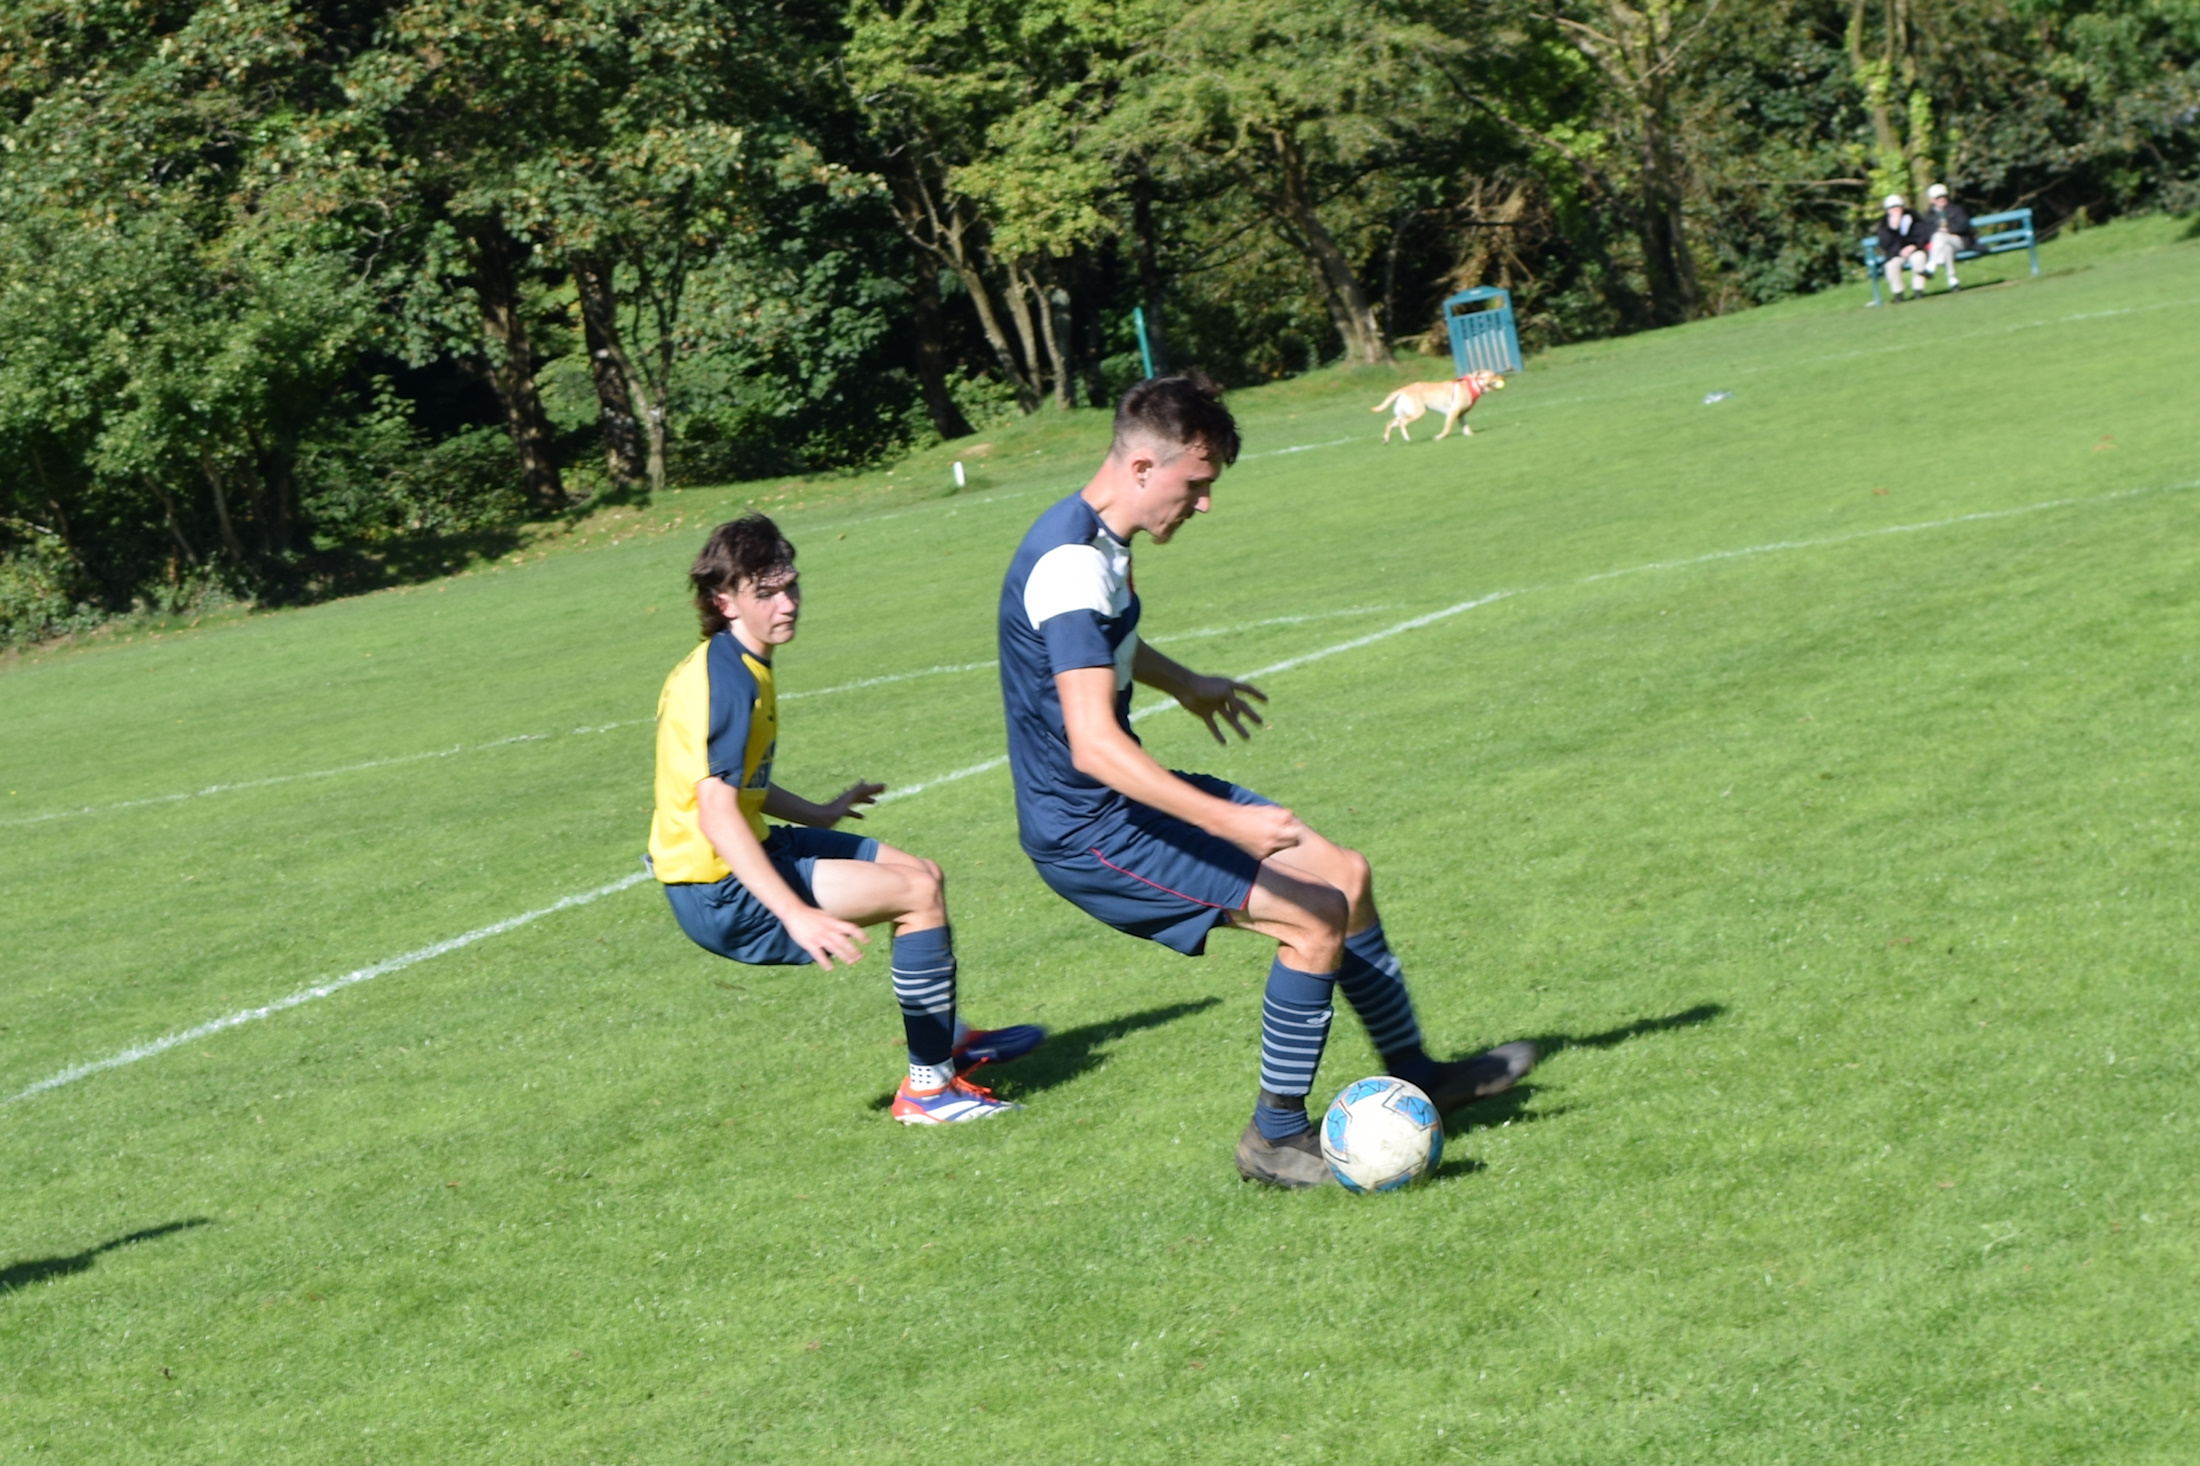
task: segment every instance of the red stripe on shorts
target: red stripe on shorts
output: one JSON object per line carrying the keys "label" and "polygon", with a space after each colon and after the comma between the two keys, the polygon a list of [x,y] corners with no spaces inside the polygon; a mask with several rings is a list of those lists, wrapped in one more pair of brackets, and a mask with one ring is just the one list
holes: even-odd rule
{"label": "red stripe on shorts", "polygon": [[1090,847],[1087,852],[1105,866],[1153,888],[1178,898],[1211,908],[1236,911],[1245,909],[1252,889],[1251,882],[1235,906],[1225,907],[1174,890],[1109,861],[1097,847]]}

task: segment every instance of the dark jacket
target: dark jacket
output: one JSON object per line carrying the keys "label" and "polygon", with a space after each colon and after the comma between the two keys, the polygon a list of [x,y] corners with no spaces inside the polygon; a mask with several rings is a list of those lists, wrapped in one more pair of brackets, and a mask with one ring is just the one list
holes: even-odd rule
{"label": "dark jacket", "polygon": [[1883,212],[1876,231],[1877,245],[1883,257],[1890,260],[1898,257],[1905,246],[1924,248],[1930,246],[1931,228],[1916,215],[1903,211],[1898,216],[1898,223],[1890,225]]}
{"label": "dark jacket", "polygon": [[1976,248],[1977,238],[1966,210],[1951,200],[1944,199],[1930,211],[1925,222],[1926,235],[1928,242],[1933,232],[1943,230],[1960,239],[1964,248]]}

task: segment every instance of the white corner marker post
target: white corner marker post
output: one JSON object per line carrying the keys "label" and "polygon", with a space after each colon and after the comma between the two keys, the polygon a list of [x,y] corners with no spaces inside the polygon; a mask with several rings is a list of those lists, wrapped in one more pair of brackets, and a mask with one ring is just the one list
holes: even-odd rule
{"label": "white corner marker post", "polygon": [[953,473],[956,487],[960,489],[966,486],[965,468],[963,462],[958,459],[953,463]]}

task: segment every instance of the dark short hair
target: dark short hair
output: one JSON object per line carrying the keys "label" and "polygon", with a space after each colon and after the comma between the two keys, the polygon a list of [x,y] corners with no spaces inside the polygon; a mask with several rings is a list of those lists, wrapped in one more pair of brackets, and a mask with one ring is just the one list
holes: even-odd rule
{"label": "dark short hair", "polygon": [[1115,412],[1112,452],[1136,434],[1185,447],[1199,444],[1219,467],[1235,463],[1241,445],[1234,418],[1221,401],[1221,389],[1203,374],[1193,373],[1145,379],[1128,389]]}
{"label": "dark short hair", "polygon": [[714,602],[718,594],[736,592],[743,581],[761,580],[792,569],[796,552],[771,519],[753,512],[715,527],[689,571],[703,636],[708,639],[730,624]]}

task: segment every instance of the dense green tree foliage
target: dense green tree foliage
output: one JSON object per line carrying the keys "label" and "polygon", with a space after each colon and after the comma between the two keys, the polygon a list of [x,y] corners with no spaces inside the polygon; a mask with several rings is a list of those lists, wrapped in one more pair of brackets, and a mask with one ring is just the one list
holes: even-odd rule
{"label": "dense green tree foliage", "polygon": [[2049,228],[2200,203],[2200,0],[851,0],[809,7],[731,0],[0,0],[0,640],[47,635],[138,605],[173,609],[213,595],[288,599],[436,568],[530,516],[700,478],[798,472],[863,462],[1002,413],[1104,402],[1139,372],[1130,312],[1142,308],[1159,360],[1241,382],[1433,344],[1439,300],[1462,285],[1504,284],[1536,343],[1658,326],[1834,282],[1878,194],[1947,181],[1975,210],[2030,205]]}

